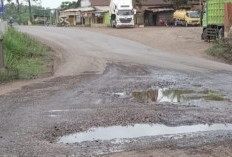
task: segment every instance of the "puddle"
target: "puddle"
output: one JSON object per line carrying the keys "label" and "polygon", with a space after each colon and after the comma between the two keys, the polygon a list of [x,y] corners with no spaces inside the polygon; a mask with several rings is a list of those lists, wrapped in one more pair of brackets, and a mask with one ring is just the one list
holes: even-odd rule
{"label": "puddle", "polygon": [[142,102],[167,102],[176,103],[185,101],[196,100],[200,100],[200,99],[212,101],[224,101],[226,100],[223,95],[219,94],[219,92],[210,90],[200,91],[198,92],[191,90],[165,89],[160,89],[156,90],[138,91],[131,92],[131,96],[134,97],[137,101]]}
{"label": "puddle", "polygon": [[154,125],[144,124],[137,124],[133,126],[114,126],[103,128],[105,127],[94,128],[90,129],[87,131],[69,135],[68,136],[64,136],[58,139],[58,143],[78,143],[86,141],[107,140],[113,140],[128,139],[142,137],[148,136],[169,135],[192,133],[210,131],[217,131],[222,130],[226,131],[227,130],[232,131],[232,124],[222,124],[204,125],[204,124],[188,126],[179,126],[175,127],[167,126],[159,124]]}
{"label": "puddle", "polygon": [[155,102],[170,102],[175,103],[180,102],[186,100],[186,97],[184,95],[188,94],[192,94],[195,92],[191,90],[177,90],[163,89],[159,89],[157,90],[140,91],[132,92],[131,96],[132,95],[137,101],[144,102],[150,102],[148,101]]}
{"label": "puddle", "polygon": [[120,98],[124,98],[128,97],[128,94],[125,92],[117,92],[119,93],[114,93],[114,95]]}
{"label": "puddle", "polygon": [[58,115],[48,115],[48,116],[53,118],[58,117]]}
{"label": "puddle", "polygon": [[61,112],[67,112],[71,110],[49,110],[48,112],[50,113]]}

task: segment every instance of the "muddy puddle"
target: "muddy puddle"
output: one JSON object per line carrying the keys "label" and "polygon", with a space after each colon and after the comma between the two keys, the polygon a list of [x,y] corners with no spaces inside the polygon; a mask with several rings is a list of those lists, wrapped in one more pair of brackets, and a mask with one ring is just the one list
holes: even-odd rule
{"label": "muddy puddle", "polygon": [[159,124],[154,125],[144,124],[137,124],[133,126],[114,126],[103,128],[105,127],[94,128],[90,129],[87,131],[69,135],[68,136],[64,136],[58,139],[58,143],[70,143],[68,144],[76,143],[80,143],[86,141],[90,141],[109,140],[114,140],[127,139],[143,137],[148,136],[155,136],[183,134],[200,132],[211,131],[232,131],[232,124],[220,124],[206,125],[202,124],[189,126],[179,126],[175,127],[167,126]]}
{"label": "muddy puddle", "polygon": [[155,90],[139,91],[135,91],[131,93],[132,97],[134,97],[137,101],[144,102],[150,102],[148,101],[155,102],[170,102],[175,103],[187,100],[185,96],[188,94],[192,94],[195,92],[191,90],[180,90],[162,89],[157,89],[159,90]]}
{"label": "muddy puddle", "polygon": [[139,102],[165,102],[176,103],[186,101],[195,100],[199,100],[218,101],[223,101],[227,100],[226,98],[217,91],[209,90],[200,91],[176,89],[151,89],[149,90],[141,91],[123,92],[119,93],[115,93],[115,95],[116,95],[120,98],[132,97]]}

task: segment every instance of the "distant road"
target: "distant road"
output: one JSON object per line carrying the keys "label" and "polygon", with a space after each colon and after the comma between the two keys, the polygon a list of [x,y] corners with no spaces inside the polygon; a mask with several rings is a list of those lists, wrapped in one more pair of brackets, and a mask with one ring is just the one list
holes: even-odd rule
{"label": "distant road", "polygon": [[175,70],[194,71],[202,72],[211,71],[232,71],[232,66],[225,64],[198,58],[191,57],[187,56],[179,56],[175,54],[166,53],[133,41],[98,33],[86,31],[78,28],[69,28],[47,27],[41,27],[33,26],[31,27],[19,27],[20,30],[33,36],[38,37],[42,41],[44,41],[47,45],[51,46],[55,53],[60,59],[59,65],[55,73],[56,76],[75,75],[85,71],[96,71],[100,73],[103,72],[108,62],[128,62],[171,69]]}

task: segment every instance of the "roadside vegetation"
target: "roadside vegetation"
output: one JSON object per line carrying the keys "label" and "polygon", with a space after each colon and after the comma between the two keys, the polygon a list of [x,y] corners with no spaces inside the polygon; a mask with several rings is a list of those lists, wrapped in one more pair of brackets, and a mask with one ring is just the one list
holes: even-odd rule
{"label": "roadside vegetation", "polygon": [[13,29],[9,29],[7,33],[3,36],[4,41],[3,39],[4,59],[5,69],[1,70],[0,71],[0,82],[18,79],[26,79],[35,78],[37,77],[46,71],[46,66],[51,58],[47,52],[48,52],[48,47],[31,38],[28,36]]}
{"label": "roadside vegetation", "polygon": [[232,64],[232,39],[218,39],[220,40],[216,40],[210,47],[206,52],[211,55],[220,58],[224,59],[225,61],[231,64]]}

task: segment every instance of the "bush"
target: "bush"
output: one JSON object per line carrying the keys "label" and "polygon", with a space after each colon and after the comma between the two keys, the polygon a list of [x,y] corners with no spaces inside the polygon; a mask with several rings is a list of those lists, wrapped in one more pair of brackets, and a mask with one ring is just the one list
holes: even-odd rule
{"label": "bush", "polygon": [[47,53],[48,48],[44,45],[31,38],[28,36],[13,29],[9,29],[7,33],[3,36],[4,62],[5,66],[5,70],[1,70],[0,73],[0,80],[1,82],[7,80],[20,79],[24,79],[33,78],[43,73],[46,69],[46,65],[49,58],[48,54]]}
{"label": "bush", "polygon": [[232,39],[218,39],[220,40],[216,40],[210,47],[206,52],[211,55],[214,56],[225,59],[227,62],[232,63]]}

